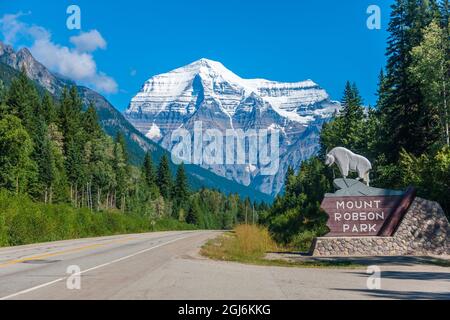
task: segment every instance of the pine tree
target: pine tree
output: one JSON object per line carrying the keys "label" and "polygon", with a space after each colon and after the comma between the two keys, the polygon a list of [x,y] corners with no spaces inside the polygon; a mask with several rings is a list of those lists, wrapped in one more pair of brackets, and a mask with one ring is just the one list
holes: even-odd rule
{"label": "pine tree", "polygon": [[83,155],[85,139],[81,124],[82,122],[82,102],[78,94],[77,89],[74,85],[70,90],[70,91],[64,88],[62,95],[59,111],[59,126],[64,138],[64,147],[65,165],[67,177],[70,187],[70,193],[72,202],[77,206],[79,206],[80,194],[85,182],[85,171],[83,165]]}
{"label": "pine tree", "polygon": [[128,165],[126,159],[126,154],[123,143],[125,142],[119,138],[123,135],[117,135],[116,140],[114,146],[114,151],[113,170],[115,174],[116,178],[115,180],[116,184],[115,188],[114,199],[118,208],[125,212],[127,190],[128,192]]}
{"label": "pine tree", "polygon": [[184,164],[182,163],[178,168],[176,174],[175,183],[173,189],[173,198],[176,203],[179,207],[183,207],[186,203],[189,195],[189,189],[188,182],[185,170]]}
{"label": "pine tree", "polygon": [[351,84],[347,82],[342,101],[343,109],[339,116],[342,120],[342,124],[339,128],[343,131],[340,132],[341,140],[341,146],[347,147],[355,152],[362,153],[364,152],[363,147],[363,143],[367,138],[364,131],[365,121],[364,109],[362,105],[362,99],[359,93],[359,91],[355,83]]}
{"label": "pine tree", "polygon": [[37,164],[38,174],[37,183],[34,187],[35,190],[30,190],[30,192],[40,198],[46,203],[48,203],[50,198],[50,191],[52,183],[55,177],[55,165],[52,152],[51,147],[50,141],[48,135],[47,126],[43,119],[38,122],[37,127],[35,130],[35,134],[40,138],[36,140],[34,147],[33,158]]}
{"label": "pine tree", "polygon": [[6,107],[7,91],[2,80],[0,78],[0,117],[1,115],[1,114],[6,113]]}
{"label": "pine tree", "polygon": [[156,182],[155,171],[152,158],[150,152],[147,152],[145,156],[143,165],[142,169],[142,173],[144,178],[145,184],[146,182],[147,187],[151,187],[155,185]]}
{"label": "pine tree", "polygon": [[32,82],[28,78],[24,69],[23,68],[19,75],[12,82],[8,92],[7,103],[9,107],[9,113],[18,117],[21,121],[26,130],[30,133],[35,129],[36,120],[36,116],[38,116],[40,101],[38,93]]}
{"label": "pine tree", "polygon": [[[449,119],[448,98],[449,100],[448,88],[450,84],[449,79],[449,61],[447,58],[449,39],[445,37],[445,31],[440,27],[438,19],[425,28],[423,40],[420,44],[412,49],[412,62],[409,69],[412,77],[419,85],[424,99],[423,104],[430,115],[426,117],[432,121],[430,129],[438,136],[439,127],[441,130],[441,141],[450,146],[449,125]],[[433,137],[434,142],[439,140]]]}
{"label": "pine tree", "polygon": [[85,163],[87,176],[86,183],[88,183],[88,191],[89,207],[97,209],[109,209],[114,207],[114,200],[116,199],[114,189],[117,185],[117,166],[115,169],[118,154],[117,156],[115,149],[115,144],[109,136],[103,135],[101,137],[91,140],[86,143],[83,162]]}
{"label": "pine tree", "polygon": [[56,122],[57,120],[57,113],[54,101],[50,94],[47,92],[45,92],[41,102],[39,110],[37,111],[39,115],[41,115],[42,119],[44,120],[46,124],[50,124]]}
{"label": "pine tree", "polygon": [[124,158],[126,163],[130,162],[129,161],[129,157],[127,149],[127,145],[126,142],[125,137],[122,132],[119,131],[116,135],[116,139],[115,137],[116,143],[118,143],[122,146]]}
{"label": "pine tree", "polygon": [[4,187],[17,193],[25,193],[29,184],[34,180],[36,173],[36,167],[34,162],[31,157],[33,149],[33,143],[31,138],[22,124],[20,119],[12,115],[5,115],[0,121],[0,187]]}
{"label": "pine tree", "polygon": [[48,141],[52,155],[48,157],[53,161],[52,166],[53,172],[52,176],[53,178],[48,187],[48,203],[59,202],[66,202],[69,200],[67,178],[64,164],[63,145],[63,139],[62,134],[55,123],[53,123],[48,126],[47,130],[48,134]]}
{"label": "pine tree", "polygon": [[403,148],[416,154],[420,154],[426,151],[435,139],[435,132],[433,126],[434,113],[423,107],[423,96],[418,85],[410,76],[409,70],[412,60],[411,54],[412,48],[420,44],[422,37],[422,29],[429,24],[436,15],[436,2],[431,0],[397,0],[392,7],[391,19],[388,30],[390,34],[388,42],[387,55],[388,59],[386,80],[387,92],[382,94],[386,96],[380,108],[382,115],[385,135],[383,139],[384,143],[381,151],[386,157],[389,162],[397,162],[401,148]]}
{"label": "pine tree", "polygon": [[201,227],[201,218],[202,214],[200,206],[198,200],[198,196],[196,195],[190,202],[188,212],[185,219],[187,223],[195,225]]}
{"label": "pine tree", "polygon": [[289,164],[285,177],[285,193],[289,193],[293,192],[292,188],[291,188],[293,184],[293,179],[295,179],[295,172],[293,168]]}
{"label": "pine tree", "polygon": [[159,188],[160,192],[160,193],[164,198],[165,199],[169,199],[171,194],[172,182],[172,178],[169,165],[169,161],[168,156],[165,154],[161,157],[160,162],[158,167],[157,176],[157,184]]}
{"label": "pine tree", "polygon": [[84,113],[82,117],[83,119],[82,123],[86,137],[89,139],[96,138],[103,134],[102,130],[99,124],[99,121],[97,113],[94,105],[91,101],[87,109]]}
{"label": "pine tree", "polygon": [[367,126],[366,122],[367,118],[365,114],[358,88],[353,84],[347,81],[345,88],[341,104],[343,106],[341,111],[331,122],[324,125],[322,131],[320,139],[321,149],[320,155],[323,157],[325,154],[333,148],[340,146],[345,147],[355,152],[364,154],[367,153],[366,146],[368,137]]}

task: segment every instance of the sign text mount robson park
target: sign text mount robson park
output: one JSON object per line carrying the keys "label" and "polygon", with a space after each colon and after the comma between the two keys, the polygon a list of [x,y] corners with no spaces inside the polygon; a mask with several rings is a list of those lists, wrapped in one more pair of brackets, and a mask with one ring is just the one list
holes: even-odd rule
{"label": "sign text mount robson park", "polygon": [[343,197],[326,197],[322,204],[322,208],[329,216],[328,225],[330,232],[327,236],[378,236],[382,228],[398,206],[403,198],[403,196],[367,196],[365,197],[345,196]]}

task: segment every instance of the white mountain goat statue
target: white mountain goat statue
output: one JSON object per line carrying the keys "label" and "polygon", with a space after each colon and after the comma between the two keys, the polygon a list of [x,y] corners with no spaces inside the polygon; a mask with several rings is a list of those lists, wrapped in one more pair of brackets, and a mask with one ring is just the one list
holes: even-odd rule
{"label": "white mountain goat statue", "polygon": [[350,172],[356,172],[359,176],[358,180],[362,180],[366,182],[367,186],[369,186],[370,180],[369,174],[372,166],[369,160],[362,156],[356,154],[345,148],[341,147],[336,147],[330,151],[327,155],[325,165],[331,166],[336,163],[344,179],[348,176]]}

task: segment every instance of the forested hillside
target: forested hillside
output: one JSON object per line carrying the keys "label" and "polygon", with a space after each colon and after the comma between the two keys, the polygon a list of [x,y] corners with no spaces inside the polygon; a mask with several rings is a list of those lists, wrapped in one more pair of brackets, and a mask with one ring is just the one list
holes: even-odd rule
{"label": "forested hillside", "polygon": [[370,158],[374,168],[371,174],[372,185],[383,188],[404,189],[411,185],[417,187],[419,196],[439,202],[449,216],[450,210],[450,193],[449,98],[450,74],[449,5],[448,0],[397,0],[393,6],[389,29],[390,35],[387,46],[387,68],[380,73],[377,106],[366,110],[355,84],[347,83],[342,100],[343,110],[333,121],[325,125],[321,134],[321,153],[303,165],[299,172],[289,171],[286,179],[285,194],[277,198],[272,208],[263,214],[263,222],[268,225],[278,241],[291,244],[304,250],[308,249],[311,239],[327,232],[326,223],[327,215],[318,210],[324,194],[333,191],[332,180],[339,175],[336,169],[326,168],[323,163],[326,152],[339,145]]}
{"label": "forested hillside", "polygon": [[[47,92],[39,92],[35,84],[22,72],[6,86],[1,83],[0,90],[0,186],[6,198],[29,199],[42,204],[35,213],[23,207],[17,208],[17,203],[32,203],[27,200],[6,202],[14,207],[3,208],[0,228],[3,234],[3,244],[27,243],[26,237],[21,241],[13,234],[18,220],[24,223],[23,228],[39,234],[34,228],[41,225],[44,231],[51,224],[60,224],[59,229],[66,228],[69,221],[61,218],[65,211],[72,216],[91,214],[93,220],[97,213],[110,215],[119,226],[107,229],[108,233],[149,230],[162,221],[174,221],[171,228],[191,228],[187,224],[200,228],[211,229],[229,228],[245,218],[246,213],[253,212],[254,204],[247,200],[243,201],[236,194],[225,195],[218,191],[202,189],[194,193],[189,185],[184,165],[179,166],[173,175],[168,155],[163,155],[159,163],[154,164],[150,152],[146,155],[141,167],[131,165],[124,136],[119,132],[114,140],[101,129],[93,102],[84,112],[82,101],[75,86],[63,90],[60,99],[56,100]],[[90,223],[80,223],[70,227],[75,228],[74,235],[90,233],[85,230],[92,227]],[[46,235],[52,239],[59,238],[51,234]],[[102,232],[94,232],[90,235],[98,235]],[[58,207],[54,204],[66,204]],[[56,210],[58,214],[49,214]]]}
{"label": "forested hillside", "polygon": [[[89,88],[82,86],[78,86],[73,82],[52,73],[32,56],[28,49],[23,48],[16,52],[12,47],[0,42],[0,78],[7,87],[18,76],[21,70],[25,69],[26,74],[34,83],[40,95],[50,91],[53,98],[59,100],[65,88],[76,87],[83,103],[83,110],[87,109],[88,105],[92,103],[97,113],[101,127],[109,136],[114,137],[120,132],[123,136],[127,145],[130,163],[134,165],[141,165],[146,152],[150,151],[154,161],[159,161],[163,154],[168,154],[168,152],[145,136],[131,125],[118,110],[113,107],[105,97]],[[213,173],[196,165],[186,165],[186,171],[190,185],[195,191],[204,188],[216,188],[227,194],[236,193],[243,197],[249,197],[254,201],[261,201],[270,202],[274,199],[270,196],[262,193],[250,187],[247,187]],[[174,172],[176,167],[171,161],[170,166]]]}

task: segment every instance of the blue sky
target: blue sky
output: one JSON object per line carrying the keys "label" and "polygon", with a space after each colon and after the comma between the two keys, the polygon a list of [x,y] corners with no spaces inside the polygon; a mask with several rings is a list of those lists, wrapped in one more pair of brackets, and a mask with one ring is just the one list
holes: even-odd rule
{"label": "blue sky", "polygon": [[[391,0],[308,0],[247,1],[237,0],[218,1],[208,0],[123,1],[53,0],[18,0],[0,2],[0,18],[6,14],[13,14],[10,27],[0,35],[2,40],[8,40],[14,47],[29,46],[54,70],[97,88],[120,110],[125,110],[132,96],[138,91],[145,80],[156,74],[166,72],[203,57],[219,61],[243,78],[264,78],[281,81],[296,81],[311,79],[318,83],[328,91],[333,99],[340,100],[346,79],[355,81],[359,87],[366,104],[375,104],[378,72],[385,65],[386,29],[389,18]],[[74,3],[81,8],[81,30],[68,30],[66,26],[66,8]],[[369,30],[366,26],[368,5],[381,6],[382,30]],[[82,68],[70,70],[70,66],[77,66],[70,59],[77,59],[82,56],[85,61]],[[36,43],[36,32],[45,33],[46,42]],[[94,48],[81,50],[81,41],[94,43]],[[67,57],[69,66],[61,64]],[[85,33],[90,37],[79,37]],[[79,74],[80,69],[87,74]]]}

